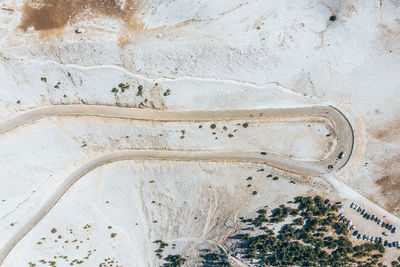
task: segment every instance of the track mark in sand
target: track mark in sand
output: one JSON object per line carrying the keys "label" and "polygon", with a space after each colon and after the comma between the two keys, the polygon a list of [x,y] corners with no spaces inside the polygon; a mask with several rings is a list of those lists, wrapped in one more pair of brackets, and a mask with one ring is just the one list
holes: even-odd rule
{"label": "track mark in sand", "polygon": [[165,81],[165,82],[186,81],[211,82],[217,82],[234,85],[240,85],[259,89],[266,88],[270,85],[274,85],[278,86],[282,90],[293,95],[304,97],[304,95],[300,93],[296,92],[291,88],[284,85],[277,81],[272,81],[261,84],[240,80],[226,78],[206,77],[185,76],[175,77],[177,78],[170,77],[154,78],[139,74],[129,71],[123,67],[116,65],[105,65],[83,66],[75,64],[66,64],[51,60],[26,59],[26,61],[30,61],[42,63],[46,63],[56,65],[60,67],[68,67],[83,70],[113,69],[121,72],[134,78],[139,80],[143,80],[152,83],[159,83]]}
{"label": "track mark in sand", "polygon": [[[250,162],[264,164],[291,172],[307,176],[316,176],[336,171],[340,169],[347,163],[352,152],[354,138],[353,129],[344,115],[336,109],[330,106],[314,106],[294,108],[261,109],[249,110],[190,111],[162,110],[153,110],[91,105],[58,105],[39,108],[20,113],[6,121],[0,123],[0,135],[8,132],[19,126],[44,118],[58,116],[93,116],[155,121],[177,121],[181,122],[190,121],[215,121],[239,119],[251,120],[257,118],[310,118],[321,117],[329,119],[333,126],[337,139],[337,145],[334,152],[327,158],[321,161],[308,162],[300,161],[270,153],[263,155],[257,152],[231,152],[197,151],[139,150],[120,151],[104,155],[88,161],[68,176],[40,207],[26,222],[19,224],[21,225],[0,249],[0,265],[15,246],[32,228],[36,226],[73,184],[89,172],[99,167],[116,161],[139,160],[203,161]],[[337,156],[342,151],[346,153],[342,159],[338,160]],[[335,168],[328,168],[331,164]]]}

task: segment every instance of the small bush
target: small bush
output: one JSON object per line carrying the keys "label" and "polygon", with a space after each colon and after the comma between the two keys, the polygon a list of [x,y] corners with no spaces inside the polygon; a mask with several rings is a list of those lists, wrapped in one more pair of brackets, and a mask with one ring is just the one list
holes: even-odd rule
{"label": "small bush", "polygon": [[171,92],[170,89],[167,89],[163,94],[164,97],[169,96]]}
{"label": "small bush", "polygon": [[135,95],[139,96],[142,96],[143,92],[143,87],[144,86],[140,85],[139,84],[137,94]]}

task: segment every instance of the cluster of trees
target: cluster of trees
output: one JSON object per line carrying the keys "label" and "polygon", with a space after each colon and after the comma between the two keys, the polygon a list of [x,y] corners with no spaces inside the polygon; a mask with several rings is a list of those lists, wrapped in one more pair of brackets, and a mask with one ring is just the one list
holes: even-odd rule
{"label": "cluster of trees", "polygon": [[157,240],[152,243],[154,243],[159,244],[159,248],[154,252],[156,252],[156,256],[160,259],[162,258],[162,253],[164,249],[164,248],[168,246],[168,243],[165,242],[161,240]]}
{"label": "cluster of trees", "polygon": [[[354,246],[348,238],[348,227],[343,223],[339,222],[336,214],[337,206],[327,206],[327,201],[318,196],[313,198],[300,196],[290,203],[298,205],[294,208],[282,205],[272,210],[268,217],[266,207],[257,211],[257,216],[253,218],[246,218],[240,217],[241,222],[252,226],[243,229],[243,233],[230,236],[235,245],[230,248],[231,254],[250,265],[261,266],[347,266],[351,265],[362,266],[383,266],[379,261],[385,251],[384,245],[367,242],[361,245]],[[228,258],[224,253],[211,252],[207,250],[201,255],[202,261],[202,266],[219,266],[223,267],[230,266]],[[179,255],[170,255],[164,259],[168,262],[163,266],[181,266],[187,260]],[[286,220],[290,222],[283,225],[277,233],[268,227]],[[164,248],[167,244],[159,240],[155,242],[160,244],[160,249]],[[393,261],[394,266],[400,266],[397,261]]]}
{"label": "cluster of trees", "polygon": [[179,267],[183,265],[186,261],[187,260],[180,255],[169,255],[165,258],[164,259],[167,263],[164,264],[164,267]]}
{"label": "cluster of trees", "polygon": [[293,209],[289,207],[283,206],[285,205],[281,205],[273,210],[272,209],[271,222],[272,223],[278,223],[283,221],[290,215],[294,216],[299,214],[299,212],[297,209]]}
{"label": "cluster of trees", "polygon": [[[259,210],[257,216],[252,219],[242,219],[242,222],[246,222],[259,228],[256,235],[252,232],[243,233],[234,237],[238,242],[234,252],[250,263],[260,266],[291,266],[295,265],[304,266],[324,265],[322,266],[340,266],[355,265],[366,266],[377,265],[385,250],[382,244],[368,243],[354,247],[352,243],[347,237],[348,233],[348,227],[343,223],[339,222],[335,213],[337,206],[328,207],[326,202],[319,196],[313,198],[300,196],[295,198],[294,203],[298,205],[296,209],[282,205],[272,211],[271,216],[268,218],[266,209]],[[282,222],[290,216],[293,217],[291,223],[283,225],[279,232],[275,233],[263,225],[265,223],[273,224]]]}
{"label": "cluster of trees", "polygon": [[206,254],[201,256],[202,260],[203,258],[202,265],[202,266],[213,267],[229,267],[231,266],[226,255],[224,254],[219,254],[214,252],[210,252]]}

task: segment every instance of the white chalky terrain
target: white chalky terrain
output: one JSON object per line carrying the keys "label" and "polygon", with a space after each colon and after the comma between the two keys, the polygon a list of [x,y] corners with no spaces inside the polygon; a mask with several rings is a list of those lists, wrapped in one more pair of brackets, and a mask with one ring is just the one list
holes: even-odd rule
{"label": "white chalky terrain", "polygon": [[[400,75],[400,4],[396,1],[217,1],[111,1],[17,0],[3,0],[0,5],[0,265],[7,267],[52,264],[59,266],[160,266],[164,262],[156,257],[154,241],[159,239],[176,244],[176,248],[169,247],[163,254],[182,254],[188,259],[187,266],[199,266],[198,249],[214,247],[226,252],[234,266],[246,266],[225,247],[226,237],[237,232],[239,216],[252,216],[263,206],[275,207],[300,195],[320,195],[345,204],[344,210],[366,234],[378,236],[383,230],[364,219],[347,206],[354,201],[400,228],[400,154]],[[387,264],[399,256],[398,250],[387,250],[383,261]],[[279,180],[265,179],[267,174],[279,176]],[[391,239],[400,241],[400,234],[391,234]],[[345,156],[338,160],[338,154],[343,151]],[[249,188],[246,177],[253,179]]]}

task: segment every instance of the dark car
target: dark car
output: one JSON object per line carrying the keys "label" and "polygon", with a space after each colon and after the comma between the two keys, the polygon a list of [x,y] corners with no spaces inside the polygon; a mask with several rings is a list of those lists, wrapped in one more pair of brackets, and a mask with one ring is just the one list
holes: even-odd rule
{"label": "dark car", "polygon": [[386,223],[384,222],[382,222],[381,226],[384,227],[386,226]]}
{"label": "dark car", "polygon": [[343,151],[338,154],[338,159],[342,159],[344,157],[345,153],[345,151],[344,153]]}
{"label": "dark car", "polygon": [[357,237],[357,239],[361,239],[361,234],[358,234]]}
{"label": "dark car", "polygon": [[386,239],[383,244],[385,245],[383,246],[388,246],[388,241]]}
{"label": "dark car", "polygon": [[261,155],[267,155],[267,153],[265,152],[261,152]]}

